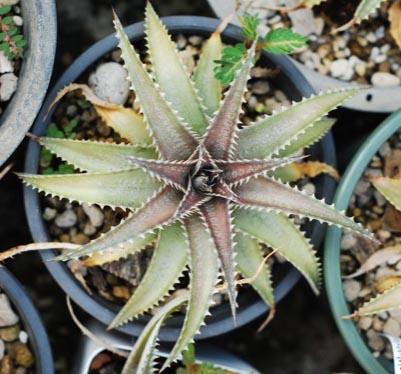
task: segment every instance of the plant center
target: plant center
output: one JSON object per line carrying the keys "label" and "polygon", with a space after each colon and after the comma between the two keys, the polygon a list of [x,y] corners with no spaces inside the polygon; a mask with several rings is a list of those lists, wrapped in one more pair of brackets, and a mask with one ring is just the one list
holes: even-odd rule
{"label": "plant center", "polygon": [[221,170],[218,169],[212,166],[207,166],[201,168],[194,173],[191,178],[192,185],[195,190],[202,193],[209,194],[213,192],[213,188],[216,184],[220,178]]}

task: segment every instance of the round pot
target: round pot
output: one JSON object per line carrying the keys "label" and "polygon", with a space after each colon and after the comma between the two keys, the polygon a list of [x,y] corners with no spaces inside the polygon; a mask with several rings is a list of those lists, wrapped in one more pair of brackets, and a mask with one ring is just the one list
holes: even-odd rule
{"label": "round pot", "polygon": [[[341,318],[352,313],[347,304],[343,291],[340,266],[340,255],[341,253],[340,244],[342,233],[341,229],[330,227],[327,233],[325,244],[324,257],[324,267],[325,285],[329,300],[332,313],[339,329],[349,348],[360,364],[367,372],[377,374],[393,372],[392,364],[388,359],[382,358],[375,358],[352,320],[345,319]],[[385,141],[391,137],[401,126],[401,111],[398,111],[386,119],[368,138],[357,152],[351,162],[342,178],[341,182],[336,193],[334,202],[337,209],[347,209],[350,200],[357,184],[371,160]]]}
{"label": "round pot", "polygon": [[[259,372],[241,359],[220,348],[202,343],[196,344],[196,359],[197,363],[207,362],[215,365],[225,370],[239,374],[259,374]],[[73,372],[77,374],[88,374],[92,361],[101,352],[105,350],[93,341],[83,336],[79,345],[78,351],[76,352]],[[105,331],[104,327],[92,319],[88,325],[89,330],[99,337],[111,347],[128,352],[133,348],[133,342],[125,336],[120,334]],[[164,347],[159,348],[157,353],[159,357],[167,358],[169,350]]]}
{"label": "round pot", "polygon": [[[68,295],[80,306],[95,318],[106,324],[110,323],[118,310],[117,306],[108,302],[96,295],[89,296],[77,282],[65,264],[50,260],[54,258],[56,251],[42,251],[41,255],[45,264],[55,279]],[[117,41],[113,34],[98,42],[77,59],[63,75],[48,96],[32,131],[37,135],[43,135],[50,122],[52,110],[48,116],[48,110],[58,91],[70,83],[75,81],[89,68],[106,54],[116,48]],[[266,313],[267,309],[266,305],[253,292],[241,292],[239,299],[239,307],[237,315],[237,326],[234,325],[228,304],[224,304],[213,309],[213,316],[207,319],[207,324],[202,330],[199,339],[207,338],[227,332],[241,326]],[[274,56],[263,55],[264,62],[280,67],[281,71],[277,79],[277,83],[290,98],[298,100],[303,96],[310,96],[313,90],[304,78],[287,58]],[[171,33],[195,34],[207,36],[211,34],[219,24],[218,20],[202,17],[177,16],[164,18],[163,21]],[[26,211],[31,232],[35,242],[45,242],[50,240],[45,224],[42,219],[39,195],[33,190],[25,187],[24,194]],[[301,275],[292,267],[283,267],[280,279],[276,284],[276,301],[282,298],[290,291]],[[335,152],[333,140],[330,133],[311,150],[312,156],[330,164],[335,164]],[[178,336],[183,320],[182,315],[169,320],[161,330],[160,339],[164,341],[175,341]],[[38,173],[39,167],[40,147],[34,142],[30,142],[26,156],[25,171],[29,173]],[[325,196],[328,200],[333,196],[335,185],[332,179],[326,176],[317,179],[317,192],[320,197]],[[146,317],[122,326],[119,330],[137,337],[147,321]],[[132,42],[144,39],[144,28],[143,23],[137,23],[125,29]],[[235,42],[241,40],[241,33],[238,27],[229,26],[223,34],[223,39],[227,42]],[[308,231],[316,247],[320,246],[323,236],[322,228],[315,225],[309,225]]]}
{"label": "round pot", "polygon": [[54,374],[53,360],[47,334],[40,317],[37,311],[28,296],[22,285],[12,276],[10,272],[3,267],[0,267],[0,290],[4,291],[11,303],[13,308],[17,313],[21,321],[24,328],[27,332],[29,337],[29,342],[35,358],[36,372],[38,374]]}
{"label": "round pot", "polygon": [[[362,93],[348,100],[343,106],[350,109],[362,111],[384,113],[391,113],[401,107],[401,101],[393,98],[401,96],[401,87],[385,88],[380,88],[370,87]],[[345,82],[335,78],[329,77],[307,67],[293,58],[292,61],[310,83],[317,92],[327,90],[333,87],[350,87],[352,83]],[[208,0],[210,6],[218,17],[222,19],[235,12],[235,0]],[[239,24],[239,20],[236,16],[233,20],[234,24]]]}
{"label": "round pot", "polygon": [[57,31],[56,18],[56,8],[54,0],[32,0],[28,1],[21,1],[21,9],[24,21],[23,30],[27,45],[23,58],[22,66],[18,80],[18,87],[7,107],[5,111],[0,118],[0,166],[4,163],[20,143],[23,139],[26,133],[33,123],[45,96],[51,76],[56,48]]}

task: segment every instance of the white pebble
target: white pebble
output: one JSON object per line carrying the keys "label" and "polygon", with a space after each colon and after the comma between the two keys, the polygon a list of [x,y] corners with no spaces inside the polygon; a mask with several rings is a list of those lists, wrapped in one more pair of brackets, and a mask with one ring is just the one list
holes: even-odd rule
{"label": "white pebble", "polygon": [[74,211],[72,210],[68,209],[63,212],[63,213],[56,217],[55,222],[56,225],[60,228],[69,228],[75,225],[77,221],[77,217]]}
{"label": "white pebble", "polygon": [[19,341],[24,344],[26,344],[28,341],[28,336],[27,332],[26,332],[22,330],[21,330],[19,334]]}
{"label": "white pebble", "polygon": [[359,293],[361,289],[361,283],[355,280],[345,280],[343,284],[344,294],[347,301],[351,302],[355,300],[358,296]]}
{"label": "white pebble", "polygon": [[7,74],[3,74],[0,78],[0,101],[4,102],[9,100],[16,90],[18,81],[18,78],[12,73],[5,73]]}
{"label": "white pebble", "polygon": [[113,104],[123,105],[126,101],[128,97],[130,84],[127,78],[127,72],[123,66],[115,62],[108,62],[100,65],[96,70],[89,78],[88,83],[98,97]]}
{"label": "white pebble", "polygon": [[10,60],[7,57],[2,50],[1,52],[0,50],[0,74],[13,72],[13,67]]}
{"label": "white pebble", "polygon": [[342,237],[341,242],[341,248],[344,250],[348,250],[352,248],[356,245],[356,239],[351,233],[347,233]]}
{"label": "white pebble", "polygon": [[0,339],[0,362],[4,356],[5,350],[5,345],[3,341],[3,340]]}
{"label": "white pebble", "polygon": [[8,297],[4,294],[0,294],[0,327],[5,327],[13,325],[17,323],[19,319],[17,315],[16,315],[11,307]]}
{"label": "white pebble", "polygon": [[97,207],[93,205],[89,205],[85,203],[81,205],[87,216],[88,216],[91,223],[94,227],[99,227],[103,224],[104,218],[103,212]]}
{"label": "white pebble", "polygon": [[23,21],[22,17],[18,16],[13,16],[13,20],[16,26],[21,26],[23,25]]}
{"label": "white pebble", "polygon": [[344,59],[339,59],[332,62],[330,68],[331,75],[335,78],[337,78],[345,80],[349,80],[351,79],[353,74],[353,70],[348,60]]}
{"label": "white pebble", "polygon": [[389,318],[384,324],[383,328],[383,332],[390,335],[397,337],[399,337],[401,334],[401,328],[400,324],[397,320],[393,318]]}
{"label": "white pebble", "polygon": [[374,86],[379,87],[394,87],[400,85],[401,81],[400,78],[392,74],[384,72],[377,72],[372,75],[371,82]]}

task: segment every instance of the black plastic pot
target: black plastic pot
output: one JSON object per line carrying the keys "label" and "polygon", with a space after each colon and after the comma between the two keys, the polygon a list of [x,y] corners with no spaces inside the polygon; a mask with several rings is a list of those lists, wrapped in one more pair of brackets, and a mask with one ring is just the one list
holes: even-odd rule
{"label": "black plastic pot", "polygon": [[40,317],[37,311],[28,296],[22,285],[4,267],[0,267],[0,290],[6,294],[20,318],[21,322],[29,337],[29,342],[35,358],[36,372],[38,374],[54,374],[53,360],[47,334]]}
{"label": "black plastic pot", "polygon": [[26,133],[33,123],[45,96],[52,73],[54,57],[56,49],[57,29],[56,18],[57,20],[55,0],[34,0],[24,1],[21,1],[21,9],[24,22],[24,36],[28,43],[23,59],[22,68],[19,75],[17,90],[11,100],[8,104],[5,112],[1,114],[0,121],[0,166],[4,163],[24,138]]}
{"label": "black plastic pot", "polygon": [[[70,271],[65,264],[52,261],[56,253],[50,250],[41,252],[42,257],[45,264],[55,279],[67,294],[80,306],[95,318],[106,324],[111,322],[119,308],[96,295],[89,296],[74,278]],[[76,81],[89,68],[106,54],[116,48],[117,40],[112,34],[95,44],[77,59],[63,75],[49,94],[34,126],[33,131],[38,136],[44,134],[50,121],[52,112],[47,115],[49,107],[59,90],[68,84]],[[213,316],[206,320],[207,324],[203,329],[199,339],[207,338],[225,333],[243,325],[266,313],[267,307],[252,291],[240,293],[236,327],[234,326],[229,306],[224,304],[213,309]],[[276,81],[277,85],[293,100],[300,100],[302,96],[310,96],[313,92],[312,88],[288,58],[263,54],[262,61],[267,65],[280,67],[280,73]],[[202,17],[177,16],[164,18],[164,22],[171,33],[195,34],[207,36],[211,34],[219,24],[218,20]],[[41,215],[41,209],[39,195],[33,190],[29,188],[24,189],[26,211],[31,232],[35,241],[40,242],[46,242],[50,239]],[[282,266],[276,277],[276,300],[282,299],[293,287],[301,276],[293,267]],[[335,150],[332,138],[329,134],[311,150],[313,157],[330,164],[335,165]],[[40,147],[32,141],[29,145],[26,158],[25,169],[26,173],[37,173],[39,168]],[[160,337],[162,341],[176,341],[182,322],[182,317],[178,316],[173,318],[162,328]],[[325,177],[317,178],[317,194],[330,200],[334,192],[335,184],[332,179]],[[144,325],[146,317],[122,326],[119,330],[137,337]],[[143,23],[137,23],[125,29],[132,42],[143,40],[144,34]],[[322,226],[312,224],[307,227],[310,236],[315,246],[319,247],[323,239],[324,231]],[[226,43],[237,42],[242,39],[240,29],[235,26],[229,26],[223,34],[223,38]]]}

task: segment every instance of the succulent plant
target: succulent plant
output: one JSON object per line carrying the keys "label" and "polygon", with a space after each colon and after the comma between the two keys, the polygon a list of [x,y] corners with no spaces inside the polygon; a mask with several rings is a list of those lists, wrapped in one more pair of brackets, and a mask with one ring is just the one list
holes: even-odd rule
{"label": "succulent plant", "polygon": [[[137,252],[154,242],[154,254],[142,282],[111,324],[111,329],[154,309],[154,314],[137,343],[127,365],[140,367],[145,373],[155,348],[158,330],[166,317],[186,303],[186,315],[181,333],[165,365],[177,360],[198,332],[213,303],[212,295],[220,289],[227,291],[234,319],[236,314],[237,272],[247,279],[267,304],[274,310],[274,299],[269,270],[263,263],[262,244],[275,249],[302,273],[316,293],[319,287],[320,265],[313,248],[291,216],[301,216],[339,226],[371,239],[371,234],[360,225],[322,201],[276,179],[275,170],[299,160],[294,154],[317,141],[331,128],[333,121],[324,117],[331,110],[356,93],[358,88],[326,92],[303,100],[243,127],[239,120],[250,71],[254,63],[255,41],[249,48],[232,84],[222,96],[222,88],[214,73],[214,61],[220,57],[222,46],[219,32],[214,32],[205,44],[196,70],[191,79],[179,59],[174,43],[149,3],[146,9],[146,37],[152,70],[150,76],[115,16],[115,26],[123,59],[142,114],[136,113],[133,109],[103,102],[84,85],[72,85],[59,94],[59,98],[67,91],[79,88],[109,125],[132,144],[116,144],[45,137],[36,139],[46,148],[85,173],[66,175],[20,175],[24,183],[53,196],[105,206],[126,208],[132,210],[128,218],[97,239],[83,246],[61,243],[36,244],[11,250],[0,256],[0,260],[25,250],[43,248],[68,248],[57,258],[64,261],[79,259],[87,266],[101,265]],[[176,292],[173,298],[160,308],[156,307],[169,296],[180,276],[189,267],[189,289]],[[219,281],[221,268],[225,284]]]}

